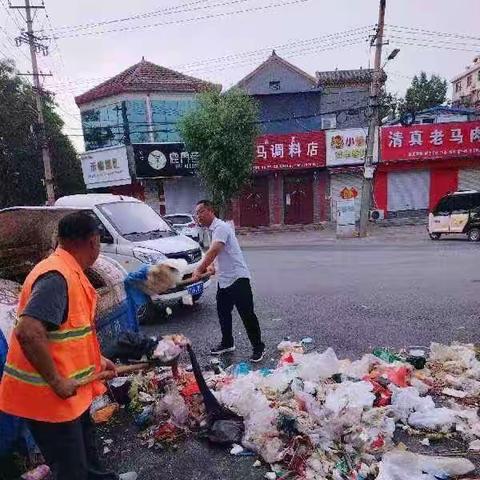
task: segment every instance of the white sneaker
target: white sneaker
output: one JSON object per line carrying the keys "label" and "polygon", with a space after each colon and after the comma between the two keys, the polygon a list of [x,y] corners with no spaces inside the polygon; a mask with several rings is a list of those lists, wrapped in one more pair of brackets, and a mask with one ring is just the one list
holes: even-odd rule
{"label": "white sneaker", "polygon": [[119,480],[137,480],[138,476],[139,475],[135,472],[131,471],[132,472],[127,472],[119,475]]}

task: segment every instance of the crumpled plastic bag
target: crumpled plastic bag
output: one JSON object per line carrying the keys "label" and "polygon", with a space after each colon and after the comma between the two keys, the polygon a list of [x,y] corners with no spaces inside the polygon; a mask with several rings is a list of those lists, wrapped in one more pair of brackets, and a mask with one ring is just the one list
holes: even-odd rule
{"label": "crumpled plastic bag", "polygon": [[156,404],[155,411],[155,416],[159,416],[165,412],[168,412],[171,418],[172,423],[178,426],[185,425],[188,419],[189,413],[188,408],[182,396],[176,391],[172,389]]}
{"label": "crumpled plastic bag", "polygon": [[437,480],[441,478],[461,476],[473,471],[475,467],[468,459],[460,458],[439,457],[422,455],[396,449],[386,453],[379,464],[379,473],[376,480]]}
{"label": "crumpled plastic bag", "polygon": [[392,399],[391,403],[393,412],[396,418],[405,422],[413,412],[423,412],[435,409],[435,405],[432,398],[429,396],[425,397],[421,397],[417,389],[412,387],[400,388],[392,386]]}
{"label": "crumpled plastic bag", "polygon": [[412,427],[417,428],[431,430],[440,430],[444,431],[450,429],[456,421],[456,413],[448,408],[442,407],[440,408],[433,408],[415,412],[410,415],[408,419],[408,422]]}
{"label": "crumpled plastic bag", "polygon": [[371,383],[363,381],[357,382],[346,381],[332,387],[334,388],[328,392],[325,402],[325,407],[331,411],[337,414],[341,411],[347,408],[372,408],[375,397],[376,396],[372,393],[373,387]]}
{"label": "crumpled plastic bag", "polygon": [[159,342],[152,355],[163,363],[168,363],[172,361],[180,355],[185,349],[189,341],[187,338],[182,335],[171,335],[167,336],[164,336]]}
{"label": "crumpled plastic bag", "polygon": [[340,367],[340,363],[333,349],[329,347],[324,353],[315,353],[317,352],[302,355],[300,354],[295,356],[295,360],[298,366],[297,369],[297,373],[298,377],[305,381],[318,382],[326,379],[339,372]]}

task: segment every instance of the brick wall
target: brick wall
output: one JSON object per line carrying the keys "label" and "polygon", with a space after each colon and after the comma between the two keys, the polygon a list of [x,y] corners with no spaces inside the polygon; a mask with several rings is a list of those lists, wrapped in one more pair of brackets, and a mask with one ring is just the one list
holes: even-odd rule
{"label": "brick wall", "polygon": [[322,222],[327,221],[329,213],[329,201],[327,197],[328,191],[328,179],[327,172],[323,171],[315,171],[313,179],[313,191],[314,213],[314,223],[318,224]]}

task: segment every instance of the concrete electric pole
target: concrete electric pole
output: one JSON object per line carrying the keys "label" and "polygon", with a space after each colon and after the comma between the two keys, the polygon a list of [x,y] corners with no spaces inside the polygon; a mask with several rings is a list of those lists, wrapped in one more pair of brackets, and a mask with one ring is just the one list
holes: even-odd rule
{"label": "concrete electric pole", "polygon": [[48,55],[48,47],[40,43],[42,39],[35,36],[33,29],[33,23],[31,11],[34,9],[44,9],[44,6],[30,6],[30,0],[25,0],[25,6],[9,6],[13,9],[24,9],[26,13],[26,17],[27,31],[22,33],[15,41],[19,47],[23,42],[29,45],[32,66],[33,88],[36,102],[36,106],[38,117],[38,133],[40,136],[45,179],[44,179],[46,190],[48,205],[53,205],[55,201],[54,188],[50,155],[43,112],[43,108],[42,91],[40,83],[40,77],[48,76],[39,72],[36,54],[41,51],[44,55]]}
{"label": "concrete electric pole", "polygon": [[380,0],[379,15],[377,30],[374,38],[375,44],[375,56],[374,69],[371,86],[370,101],[371,116],[369,122],[364,170],[363,185],[361,199],[360,224],[359,237],[365,237],[367,233],[373,188],[373,165],[375,138],[380,123],[379,98],[381,91],[382,69],[381,65],[386,5],[386,0]]}

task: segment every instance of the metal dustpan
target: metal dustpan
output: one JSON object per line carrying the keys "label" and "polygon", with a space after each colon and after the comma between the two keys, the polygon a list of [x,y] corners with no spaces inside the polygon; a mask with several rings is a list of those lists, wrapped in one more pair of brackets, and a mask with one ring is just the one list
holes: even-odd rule
{"label": "metal dustpan", "polygon": [[243,418],[227,408],[221,405],[208,387],[204,378],[202,372],[191,345],[186,345],[190,358],[194,375],[203,398],[207,414],[208,437],[210,441],[217,443],[223,443],[228,444],[241,442],[244,431],[244,422]]}

